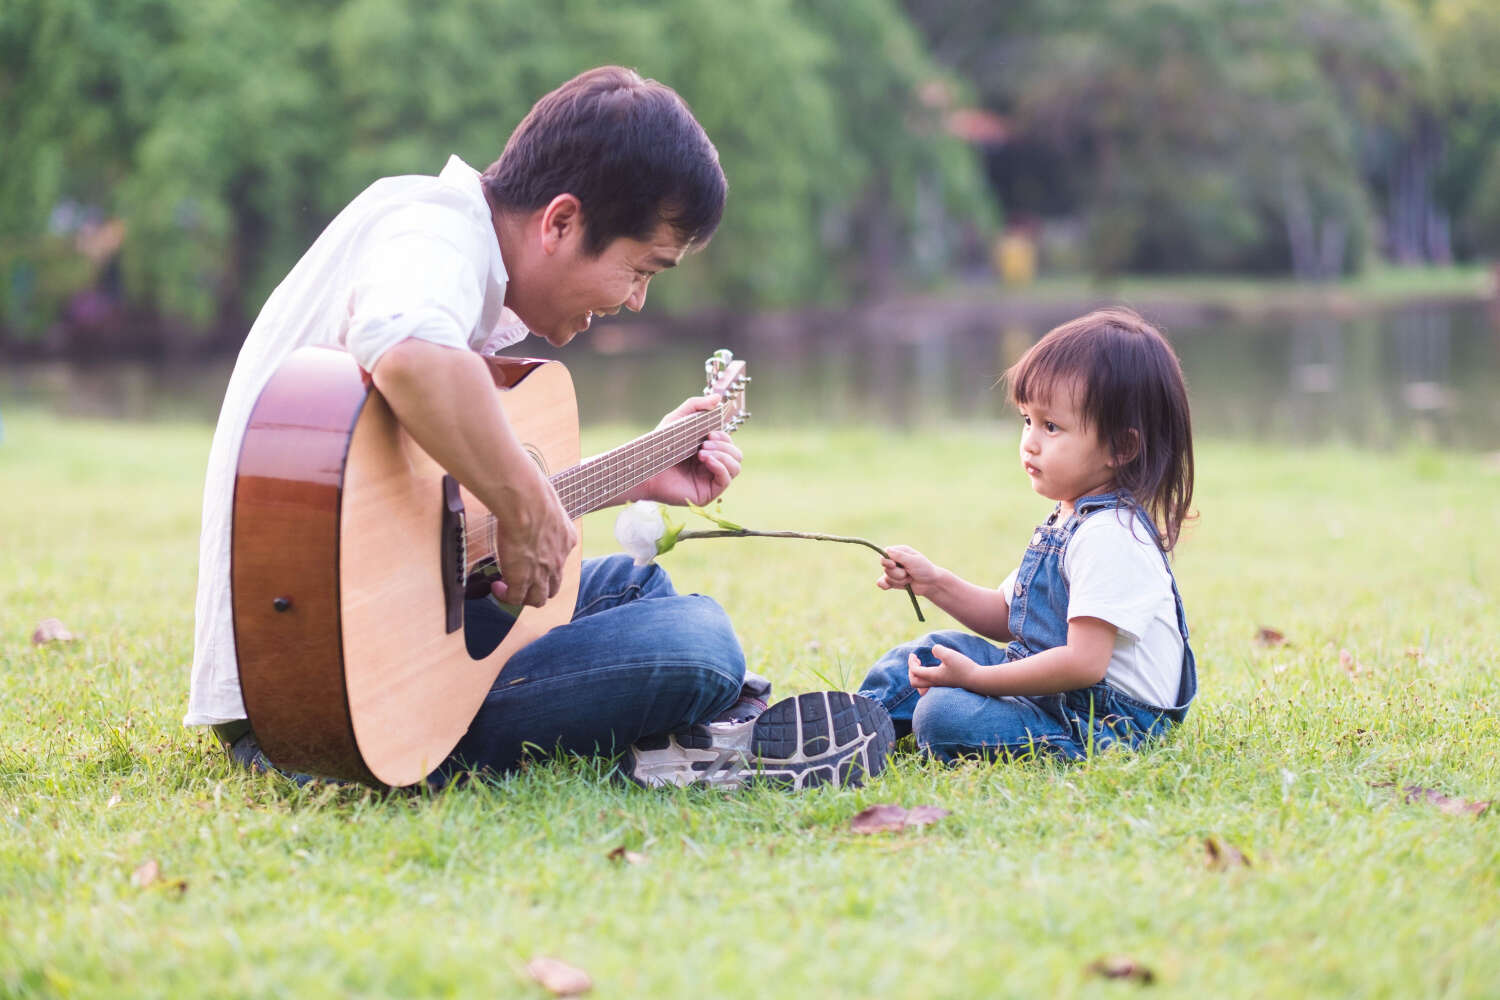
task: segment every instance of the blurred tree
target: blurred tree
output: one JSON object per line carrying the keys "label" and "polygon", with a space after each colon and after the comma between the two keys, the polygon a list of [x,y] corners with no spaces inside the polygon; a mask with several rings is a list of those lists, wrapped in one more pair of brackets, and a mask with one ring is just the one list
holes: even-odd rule
{"label": "blurred tree", "polygon": [[1288,270],[1305,277],[1323,277],[1358,268],[1374,243],[1377,227],[1369,180],[1373,124],[1385,121],[1392,135],[1406,127],[1412,93],[1429,63],[1405,0],[1024,0],[1002,5],[975,0],[906,0],[907,8],[927,35],[937,58],[973,79],[987,105],[1011,118],[1011,140],[989,157],[1007,211],[1079,215],[1085,222],[1092,270]]}
{"label": "blurred tree", "polygon": [[564,0],[544,5],[511,0],[262,0],[8,0],[0,10],[0,125],[8,139],[0,167],[0,328],[34,335],[53,323],[68,301],[102,280],[84,230],[115,219],[124,221],[119,293],[137,312],[237,335],[281,276],[338,208],[378,175],[437,171],[450,150],[482,169],[498,154],[507,135],[538,96],[588,66],[615,61],[667,82],[688,100],[718,147],[732,188],[720,235],[653,294],[676,306],[714,304],[745,307],[851,295],[880,283],[870,275],[938,273],[947,259],[954,217],[985,222],[989,198],[968,149],[939,129],[940,118],[921,98],[939,74],[893,0],[748,0],[735,4]]}
{"label": "blurred tree", "polygon": [[1425,0],[1418,5],[1431,38],[1434,68],[1430,115],[1440,126],[1445,155],[1436,176],[1436,198],[1447,217],[1455,220],[1453,232],[1456,249],[1472,255],[1500,256],[1500,76],[1494,69],[1495,52],[1500,51],[1500,6],[1488,0]]}

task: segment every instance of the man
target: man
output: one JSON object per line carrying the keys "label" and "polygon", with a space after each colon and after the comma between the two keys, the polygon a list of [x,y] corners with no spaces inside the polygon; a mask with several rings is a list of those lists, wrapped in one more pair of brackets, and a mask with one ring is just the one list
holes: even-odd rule
{"label": "man", "polygon": [[[706,243],[720,222],[727,187],[715,149],[675,91],[616,66],[583,73],[538,101],[482,176],[453,156],[440,175],[378,180],[339,214],[267,301],[245,343],[230,381],[209,459],[202,530],[194,664],[186,725],[211,725],[236,762],[263,767],[266,761],[246,720],[236,664],[230,586],[232,495],[238,452],[256,397],[283,358],[307,344],[341,345],[366,372],[412,438],[495,514],[502,581],[493,597],[536,607],[558,592],[563,563],[579,539],[553,489],[510,431],[482,357],[535,332],[560,347],[588,328],[594,315],[642,309],[651,279]],[[880,771],[891,740],[890,720],[877,704],[839,691],[802,695],[760,712],[768,685],[747,683],[743,653],[722,608],[706,597],[677,595],[663,571],[614,557],[585,562],[574,617],[516,653],[435,782],[467,769],[513,769],[530,747],[586,754],[625,751],[626,773],[643,784],[740,783],[757,774],[796,787],[857,782]],[[723,432],[714,432],[693,456],[616,499],[708,503],[739,473],[742,455]],[[465,638],[472,653],[484,655],[499,642],[498,604],[468,601]],[[670,421],[714,404],[697,397],[666,416]]]}

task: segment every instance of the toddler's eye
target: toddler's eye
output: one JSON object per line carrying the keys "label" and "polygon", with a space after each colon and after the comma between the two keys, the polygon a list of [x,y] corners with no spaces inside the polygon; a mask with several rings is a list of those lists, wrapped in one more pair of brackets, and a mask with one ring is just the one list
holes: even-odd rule
{"label": "toddler's eye", "polygon": [[1049,421],[1044,424],[1046,430],[1050,433],[1050,432],[1054,432],[1058,429],[1054,422]]}

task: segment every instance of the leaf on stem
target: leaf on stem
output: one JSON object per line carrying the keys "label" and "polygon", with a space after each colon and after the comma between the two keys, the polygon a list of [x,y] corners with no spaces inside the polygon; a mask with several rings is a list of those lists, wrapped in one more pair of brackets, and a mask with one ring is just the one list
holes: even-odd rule
{"label": "leaf on stem", "polygon": [[[695,513],[725,530],[734,531],[744,531],[743,526],[727,519],[720,514],[716,514],[684,498],[684,504]],[[716,502],[715,507],[721,510],[721,502]]]}

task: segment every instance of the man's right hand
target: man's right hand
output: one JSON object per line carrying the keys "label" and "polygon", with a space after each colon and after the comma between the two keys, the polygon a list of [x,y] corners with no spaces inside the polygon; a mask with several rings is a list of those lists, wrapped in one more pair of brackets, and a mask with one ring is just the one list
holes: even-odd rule
{"label": "man's right hand", "polygon": [[578,543],[579,534],[550,485],[538,471],[530,484],[518,484],[516,499],[502,510],[493,510],[497,525],[497,556],[502,578],[490,586],[497,599],[509,604],[539,606],[558,593],[561,583],[561,573],[568,555]]}

